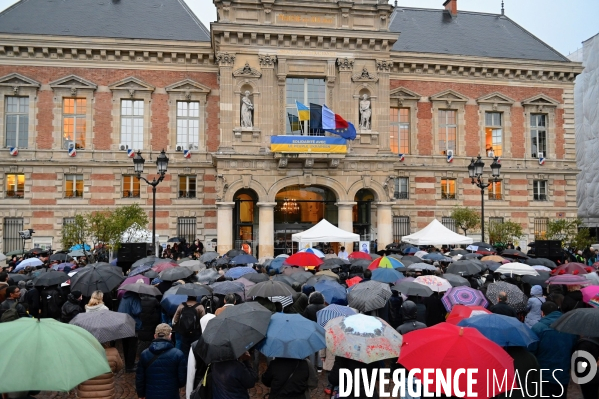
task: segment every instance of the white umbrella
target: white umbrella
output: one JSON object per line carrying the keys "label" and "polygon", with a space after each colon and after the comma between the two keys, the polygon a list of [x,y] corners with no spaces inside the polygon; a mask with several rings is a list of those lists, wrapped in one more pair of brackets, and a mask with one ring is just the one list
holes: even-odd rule
{"label": "white umbrella", "polygon": [[443,292],[453,287],[446,279],[437,276],[427,275],[425,276],[420,276],[416,278],[413,282],[427,286],[435,292]]}
{"label": "white umbrella", "polygon": [[22,261],[14,270],[14,272],[20,271],[28,266],[34,267],[39,266],[43,264],[44,263],[37,258],[30,258]]}
{"label": "white umbrella", "polygon": [[533,265],[532,268],[538,271],[547,271],[551,272],[553,270],[545,266],[539,265]]}
{"label": "white umbrella", "polygon": [[281,254],[276,257],[277,258],[287,258],[290,256],[286,254]]}
{"label": "white umbrella", "polygon": [[592,282],[593,285],[599,285],[599,275],[595,272],[591,272],[593,273],[584,274],[583,276]]}
{"label": "white umbrella", "polygon": [[421,257],[428,254],[428,252],[424,251],[418,251],[413,255],[420,258],[423,258]]}
{"label": "white umbrella", "polygon": [[297,252],[306,252],[311,253],[315,255],[320,258],[324,258],[325,256],[325,254],[323,252],[316,248],[304,248]]}
{"label": "white umbrella", "polygon": [[530,266],[522,263],[514,262],[512,263],[508,263],[501,266],[495,271],[497,273],[514,275],[524,275],[539,276],[538,272]]}

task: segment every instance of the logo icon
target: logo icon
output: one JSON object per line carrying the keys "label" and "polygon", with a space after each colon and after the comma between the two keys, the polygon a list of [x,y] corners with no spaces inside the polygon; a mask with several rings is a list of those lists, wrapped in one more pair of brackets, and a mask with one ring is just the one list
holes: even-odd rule
{"label": "logo icon", "polygon": [[184,150],[183,152],[184,158],[188,158],[187,159],[191,158],[191,151],[189,150]]}
{"label": "logo icon", "polygon": [[76,149],[73,147],[68,149],[68,155],[71,157],[75,157],[76,155]]}
{"label": "logo icon", "polygon": [[405,158],[405,154],[399,154],[399,161],[402,162],[403,162]]}
{"label": "logo icon", "polygon": [[17,156],[18,154],[18,148],[14,147],[10,147],[9,151],[11,156]]}
{"label": "logo icon", "polygon": [[597,363],[594,357],[590,353],[583,350],[577,350],[572,354],[571,359],[571,373],[572,381],[577,384],[585,384],[590,382],[594,378],[597,373]]}
{"label": "logo icon", "polygon": [[135,155],[135,151],[132,149],[127,149],[127,155],[128,157],[133,158]]}

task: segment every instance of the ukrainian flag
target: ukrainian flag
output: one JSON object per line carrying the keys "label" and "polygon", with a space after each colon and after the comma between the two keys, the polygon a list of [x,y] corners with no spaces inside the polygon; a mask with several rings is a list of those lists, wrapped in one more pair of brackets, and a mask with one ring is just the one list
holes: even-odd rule
{"label": "ukrainian flag", "polygon": [[310,120],[310,108],[305,105],[301,103],[300,104],[297,100],[295,101],[296,105],[296,109],[297,107],[299,121],[305,121]]}

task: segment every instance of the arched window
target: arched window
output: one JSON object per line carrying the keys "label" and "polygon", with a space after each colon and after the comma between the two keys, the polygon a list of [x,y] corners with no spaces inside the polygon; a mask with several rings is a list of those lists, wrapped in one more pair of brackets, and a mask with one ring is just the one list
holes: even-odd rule
{"label": "arched window", "polygon": [[245,189],[237,192],[234,197],[235,206],[234,209],[234,218],[233,235],[235,248],[240,249],[243,243],[248,243],[253,249],[253,254],[257,248],[257,235],[255,231],[257,232],[258,220],[258,209],[256,205],[257,199],[257,195],[254,191]]}
{"label": "arched window", "polygon": [[354,201],[358,203],[353,208],[353,227],[354,233],[359,234],[361,239],[362,240],[371,241],[371,204],[375,198],[373,193],[369,190],[365,189],[361,189],[355,194]]}

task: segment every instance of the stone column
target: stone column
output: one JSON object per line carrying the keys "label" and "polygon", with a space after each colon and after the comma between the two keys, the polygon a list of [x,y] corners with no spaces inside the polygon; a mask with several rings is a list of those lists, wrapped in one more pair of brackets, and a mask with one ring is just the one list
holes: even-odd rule
{"label": "stone column", "polygon": [[257,205],[259,208],[259,235],[258,250],[260,257],[274,257],[274,207],[276,206],[276,202],[258,202]]}
{"label": "stone column", "polygon": [[233,208],[235,204],[234,202],[217,202],[217,250],[219,254],[224,254],[233,248]]}
{"label": "stone column", "polygon": [[354,63],[354,59],[342,58],[338,58],[337,63],[339,71],[339,97],[338,101],[339,109],[337,113],[348,119],[356,125],[360,122],[356,120],[356,116],[354,113],[354,107],[352,107],[353,100],[352,91],[352,83],[351,79]]}
{"label": "stone column", "polygon": [[[282,133],[275,131],[277,125],[276,120],[277,110],[275,104],[276,103],[270,95],[262,96],[262,102],[264,109],[260,111],[264,116],[260,127],[262,136],[261,152],[268,152],[270,145],[270,136],[280,134]],[[261,81],[262,87],[262,93],[276,93],[278,88],[274,67],[277,59],[275,55],[259,55],[259,61],[262,72],[262,77]]]}
{"label": "stone column", "polygon": [[393,242],[393,225],[392,208],[391,208],[394,202],[377,202],[377,246],[379,250],[385,248],[385,246]]}
{"label": "stone column", "polygon": [[235,54],[223,52],[218,52],[216,58],[216,62],[219,66],[220,88],[219,86],[220,98],[220,140],[219,151],[233,153],[233,129],[239,122],[239,116],[234,114],[234,101],[236,101],[234,97],[234,91],[232,70],[235,62]]}
{"label": "stone column", "polygon": [[389,77],[393,64],[393,60],[376,60],[376,67],[379,78],[378,87],[378,97],[376,103],[376,107],[373,111],[372,130],[379,132],[379,153],[386,153],[391,154],[389,137],[390,125],[389,117],[390,99],[390,77]]}
{"label": "stone column", "polygon": [[[336,204],[338,208],[338,226],[339,228],[349,232],[353,232],[353,206],[357,204],[356,202],[337,202]],[[347,252],[349,253],[353,252],[353,242],[340,243],[345,247]]]}

